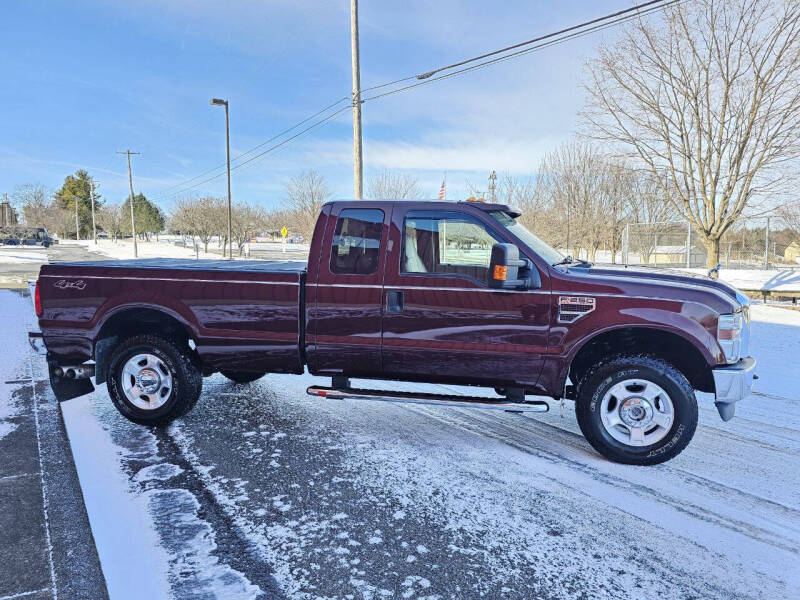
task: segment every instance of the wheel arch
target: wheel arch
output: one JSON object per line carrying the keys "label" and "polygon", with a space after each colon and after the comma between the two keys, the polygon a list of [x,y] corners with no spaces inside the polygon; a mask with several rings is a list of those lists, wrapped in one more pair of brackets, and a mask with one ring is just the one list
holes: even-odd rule
{"label": "wheel arch", "polygon": [[[108,312],[99,326],[94,342],[94,351],[96,382],[99,384],[105,382],[109,358],[115,347],[123,340],[134,335],[149,333],[168,337],[180,345],[191,349],[190,340],[196,339],[196,331],[177,313],[161,306],[145,306],[137,305],[121,305]],[[199,356],[195,353],[195,357],[199,362]]]}
{"label": "wheel arch", "polygon": [[569,375],[574,385],[590,367],[605,357],[622,353],[642,353],[660,358],[670,363],[685,376],[694,389],[706,392],[714,392],[714,384],[711,365],[705,353],[694,343],[678,333],[660,328],[641,326],[622,326],[602,331],[584,341],[579,347],[574,348],[573,356],[569,362]]}

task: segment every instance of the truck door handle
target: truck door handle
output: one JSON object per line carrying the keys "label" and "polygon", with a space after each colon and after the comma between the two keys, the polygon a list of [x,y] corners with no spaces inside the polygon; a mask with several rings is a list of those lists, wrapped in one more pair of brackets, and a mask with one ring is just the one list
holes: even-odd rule
{"label": "truck door handle", "polygon": [[386,308],[386,312],[395,314],[404,312],[404,292],[400,290],[396,291],[387,291]]}

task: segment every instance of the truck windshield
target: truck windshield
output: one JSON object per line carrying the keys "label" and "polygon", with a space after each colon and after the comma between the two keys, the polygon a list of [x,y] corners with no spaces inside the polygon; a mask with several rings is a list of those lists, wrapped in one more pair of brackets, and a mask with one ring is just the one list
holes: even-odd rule
{"label": "truck windshield", "polygon": [[500,211],[492,211],[488,214],[517,237],[528,247],[536,253],[549,264],[553,264],[562,260],[564,257],[560,252],[550,246],[528,230],[525,226],[518,222],[507,213]]}

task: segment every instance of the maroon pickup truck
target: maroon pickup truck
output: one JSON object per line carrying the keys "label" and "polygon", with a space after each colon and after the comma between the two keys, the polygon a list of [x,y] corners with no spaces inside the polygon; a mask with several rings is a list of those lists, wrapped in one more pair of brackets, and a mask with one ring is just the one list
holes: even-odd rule
{"label": "maroon pickup truck", "polygon": [[[307,263],[250,261],[138,260],[50,264],[42,267],[34,295],[41,332],[31,332],[31,343],[47,354],[52,388],[60,401],[93,391],[92,381],[106,383],[111,400],[126,418],[145,425],[162,425],[192,409],[201,393],[203,376],[218,372],[241,385],[273,372],[332,376],[331,387],[311,386],[308,393],[327,398],[366,398],[523,411],[547,410],[545,399],[574,398],[578,424],[592,447],[611,460],[633,464],[654,464],[673,458],[691,441],[699,418],[695,390],[714,394],[721,418],[732,418],[736,402],[750,395],[756,361],[748,356],[749,312],[748,299],[731,287],[711,279],[629,268],[602,268],[564,256],[541,241],[516,220],[520,213],[506,205],[460,202],[344,201],[325,204],[315,228]],[[357,389],[350,386],[350,378],[457,384],[493,388],[497,393],[472,397]]]}

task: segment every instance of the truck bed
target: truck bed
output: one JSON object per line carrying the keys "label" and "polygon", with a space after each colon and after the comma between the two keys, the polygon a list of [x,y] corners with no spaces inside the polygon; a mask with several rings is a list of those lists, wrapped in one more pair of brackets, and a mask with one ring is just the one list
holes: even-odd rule
{"label": "truck bed", "polygon": [[136,259],[53,263],[42,266],[39,281],[43,312],[40,325],[48,351],[61,359],[92,360],[96,341],[104,336],[122,320],[141,321],[144,326],[163,317],[187,333],[207,369],[220,369],[280,372],[302,372],[302,349],[305,317],[304,302],[305,262],[242,261],[178,259]]}
{"label": "truck bed", "polygon": [[174,270],[247,272],[270,273],[304,273],[308,263],[296,261],[272,261],[256,260],[246,261],[181,259],[161,258],[151,258],[149,259],[107,260],[51,263],[51,265],[62,267],[109,268],[161,269]]}

